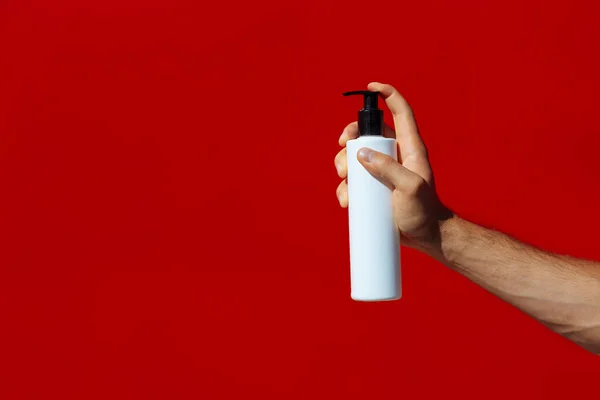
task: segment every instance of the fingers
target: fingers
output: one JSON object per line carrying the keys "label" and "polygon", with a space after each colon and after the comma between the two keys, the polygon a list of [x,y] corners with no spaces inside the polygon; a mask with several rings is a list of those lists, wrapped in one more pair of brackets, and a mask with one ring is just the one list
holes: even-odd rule
{"label": "fingers", "polygon": [[347,155],[346,148],[344,148],[336,155],[334,160],[337,172],[339,177],[345,179],[347,175]]}
{"label": "fingers", "polygon": [[[346,126],[341,135],[339,139],[339,146],[345,146],[347,141],[352,139],[356,139],[358,136],[358,123],[355,121]],[[396,133],[391,127],[384,123],[384,137],[392,138],[396,138]]]}
{"label": "fingers", "polygon": [[400,144],[403,159],[407,156],[413,153],[425,153],[425,148],[418,131],[411,107],[408,103],[395,88],[390,85],[373,82],[368,85],[369,90],[380,92],[388,107],[392,114],[396,130],[396,137]]}
{"label": "fingers", "polygon": [[346,126],[343,131],[339,139],[339,145],[341,146],[345,146],[347,141],[358,137],[358,123],[355,121]]}
{"label": "fingers", "polygon": [[337,198],[339,203],[342,208],[346,208],[348,205],[348,191],[347,182],[348,181],[344,180],[339,185],[336,191]]}
{"label": "fingers", "polygon": [[[419,134],[417,125],[412,110],[407,102],[394,87],[390,85],[374,82],[368,85],[368,90],[380,92],[393,116],[395,130],[384,124],[384,136],[390,138],[396,138],[400,149],[401,164],[391,157],[367,148],[361,149],[358,154],[358,160],[372,175],[380,179],[386,184],[402,191],[417,191],[424,184],[433,184],[433,178],[427,155],[427,150]],[[339,176],[344,179],[337,188],[336,193],[339,203],[343,208],[348,207],[347,178],[347,153],[344,147],[335,157],[335,164]],[[347,141],[358,137],[358,122],[353,122],[344,129],[339,139],[340,146],[345,147]]]}
{"label": "fingers", "polygon": [[376,82],[368,84],[368,90],[380,92],[393,116],[396,133],[396,137],[400,150],[400,156],[404,166],[424,177],[428,177],[431,173],[428,159],[427,158],[427,150],[419,134],[417,125],[411,108],[409,104],[393,86]]}
{"label": "fingers", "polygon": [[[367,148],[361,148],[357,156],[359,161],[369,173],[383,181],[383,183],[395,189],[408,194],[416,195],[426,184],[423,178],[404,167],[391,157]],[[336,194],[339,203],[342,208],[348,207],[348,187],[346,178],[339,185],[336,190]],[[346,160],[346,153],[344,150],[343,155],[344,160]],[[338,155],[343,153],[341,151]]]}
{"label": "fingers", "polygon": [[[344,148],[336,155],[334,160],[337,172],[340,178],[347,178],[347,162],[346,149]],[[347,141],[358,137],[358,127],[357,122],[353,122],[346,127],[340,138],[339,142],[341,146],[345,146]],[[393,129],[386,124],[384,127],[384,137],[395,138],[395,133]]]}
{"label": "fingers", "polygon": [[358,152],[357,156],[360,163],[364,166],[366,170],[374,176],[380,179],[385,183],[399,190],[409,192],[418,189],[424,180],[420,176],[406,168],[391,157],[373,150],[366,148],[361,148]]}

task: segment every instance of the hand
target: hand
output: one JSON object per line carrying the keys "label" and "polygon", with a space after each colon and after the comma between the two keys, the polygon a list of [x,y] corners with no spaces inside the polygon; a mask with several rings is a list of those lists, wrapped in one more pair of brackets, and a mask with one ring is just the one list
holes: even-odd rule
{"label": "hand", "polygon": [[[396,138],[400,152],[399,162],[384,154],[365,148],[359,150],[358,159],[368,172],[393,189],[393,200],[395,220],[402,237],[401,244],[425,250],[436,244],[438,239],[439,223],[447,213],[439,201],[435,191],[433,175],[429,162],[426,148],[421,138],[410,106],[397,90],[388,84],[372,83],[367,86],[370,91],[380,92],[393,116],[395,130],[388,126],[384,125],[384,137]],[[341,206],[345,208],[348,204],[347,177],[347,155],[345,146],[347,141],[358,137],[358,123],[354,122],[346,126],[338,142],[344,148],[335,156],[335,163],[339,176],[344,179],[337,188],[337,195]]]}

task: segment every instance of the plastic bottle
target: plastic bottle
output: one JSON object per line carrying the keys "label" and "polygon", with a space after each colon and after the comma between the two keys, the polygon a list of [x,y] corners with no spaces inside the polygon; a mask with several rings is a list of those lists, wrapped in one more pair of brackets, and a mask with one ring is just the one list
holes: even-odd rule
{"label": "plastic bottle", "polygon": [[351,298],[357,301],[385,301],[401,299],[401,285],[400,242],[399,233],[394,218],[392,198],[392,190],[369,173],[357,160],[357,152],[364,147],[386,154],[397,160],[397,143],[395,139],[383,137],[383,112],[378,106],[379,92],[362,91],[346,92],[343,96],[358,95],[364,96],[364,106],[358,113],[359,137],[348,141],[346,145],[348,168],[348,204],[351,282]]}

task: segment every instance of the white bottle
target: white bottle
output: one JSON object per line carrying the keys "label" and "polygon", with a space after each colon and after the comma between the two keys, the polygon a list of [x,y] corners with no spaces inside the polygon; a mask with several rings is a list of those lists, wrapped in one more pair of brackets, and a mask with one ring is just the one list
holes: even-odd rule
{"label": "white bottle", "polygon": [[351,286],[351,298],[358,301],[379,301],[396,300],[401,298],[401,270],[399,233],[394,218],[392,198],[392,190],[369,173],[360,163],[357,158],[358,151],[364,147],[386,154],[397,160],[397,144],[395,139],[383,137],[383,111],[376,106],[379,93],[366,91],[344,93],[345,96],[359,94],[364,96],[364,108],[358,112],[359,137],[346,143],[348,168],[348,198]]}

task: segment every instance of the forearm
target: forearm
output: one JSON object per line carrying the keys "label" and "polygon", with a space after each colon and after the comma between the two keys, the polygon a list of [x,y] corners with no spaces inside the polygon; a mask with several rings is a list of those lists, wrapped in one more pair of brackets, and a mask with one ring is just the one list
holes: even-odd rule
{"label": "forearm", "polygon": [[504,234],[481,227],[453,216],[440,224],[438,244],[425,251],[437,259],[494,294],[542,322],[552,329],[591,351],[600,354],[600,264],[593,262],[548,253],[520,242]]}

